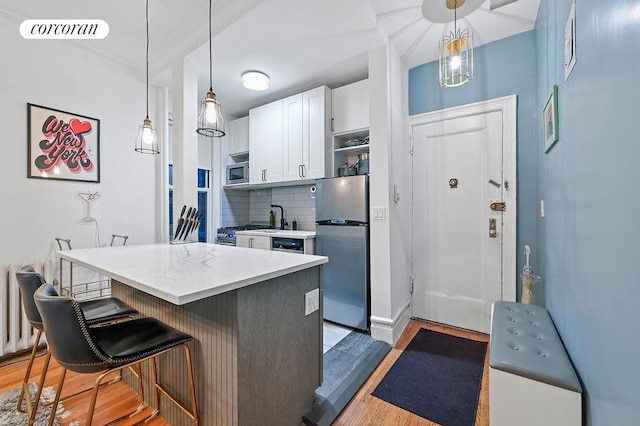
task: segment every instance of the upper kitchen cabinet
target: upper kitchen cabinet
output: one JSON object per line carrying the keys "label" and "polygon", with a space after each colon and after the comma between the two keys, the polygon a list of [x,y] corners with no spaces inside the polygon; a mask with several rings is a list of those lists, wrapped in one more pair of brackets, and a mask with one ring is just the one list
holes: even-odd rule
{"label": "upper kitchen cabinet", "polygon": [[249,166],[250,184],[260,184],[281,182],[283,178],[283,166],[282,162],[283,154],[283,100],[279,100],[256,108],[249,110],[249,137],[250,159]]}
{"label": "upper kitchen cabinet", "polygon": [[331,142],[330,128],[331,92],[325,85],[297,95],[292,96],[283,100],[283,181],[294,181],[323,178],[327,175],[327,168],[330,168],[329,157]]}
{"label": "upper kitchen cabinet", "polygon": [[230,129],[231,135],[229,145],[229,155],[236,161],[247,161],[249,157],[249,115],[232,121],[230,123]]}
{"label": "upper kitchen cabinet", "polygon": [[369,89],[368,78],[361,81],[337,88],[332,90],[332,128],[335,135],[367,129],[369,126]]}

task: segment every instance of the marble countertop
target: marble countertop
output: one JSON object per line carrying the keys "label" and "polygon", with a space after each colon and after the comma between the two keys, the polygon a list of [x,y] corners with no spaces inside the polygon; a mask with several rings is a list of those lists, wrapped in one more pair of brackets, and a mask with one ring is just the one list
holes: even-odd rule
{"label": "marble countertop", "polygon": [[316,233],[312,231],[284,230],[262,229],[257,230],[236,231],[236,235],[266,236],[277,237],[290,238],[307,239],[311,239],[315,238]]}
{"label": "marble countertop", "polygon": [[188,244],[162,244],[66,250],[56,252],[59,257],[98,272],[106,276],[169,302],[180,305],[202,299],[326,263],[328,257],[243,248],[203,243],[192,243]]}

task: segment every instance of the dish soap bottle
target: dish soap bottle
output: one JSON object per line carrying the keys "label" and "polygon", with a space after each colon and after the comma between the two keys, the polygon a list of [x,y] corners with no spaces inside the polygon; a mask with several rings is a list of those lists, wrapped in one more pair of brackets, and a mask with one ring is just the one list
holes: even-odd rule
{"label": "dish soap bottle", "polygon": [[275,215],[272,209],[269,214],[269,227],[272,229],[276,228],[275,227]]}
{"label": "dish soap bottle", "polygon": [[298,229],[298,225],[297,220],[294,216],[294,219],[292,223],[292,230],[296,230]]}

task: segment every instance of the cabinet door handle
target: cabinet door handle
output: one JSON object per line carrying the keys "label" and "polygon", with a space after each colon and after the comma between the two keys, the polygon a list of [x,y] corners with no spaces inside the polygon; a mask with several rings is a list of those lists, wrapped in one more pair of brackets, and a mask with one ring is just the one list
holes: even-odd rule
{"label": "cabinet door handle", "polygon": [[334,129],[334,118],[331,118],[331,130],[333,133]]}
{"label": "cabinet door handle", "polygon": [[253,238],[249,238],[249,248],[253,248]]}
{"label": "cabinet door handle", "polygon": [[302,176],[303,178],[306,177],[306,165],[304,164],[301,165],[302,169]]}
{"label": "cabinet door handle", "polygon": [[299,165],[299,177],[302,178],[304,177],[303,166],[304,165]]}

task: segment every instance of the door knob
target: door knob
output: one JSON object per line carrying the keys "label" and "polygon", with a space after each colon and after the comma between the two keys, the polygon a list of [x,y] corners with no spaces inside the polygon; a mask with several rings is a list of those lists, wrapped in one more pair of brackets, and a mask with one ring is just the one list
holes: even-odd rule
{"label": "door knob", "polygon": [[497,236],[497,222],[495,218],[491,218],[493,219],[489,219],[489,238],[496,238]]}

